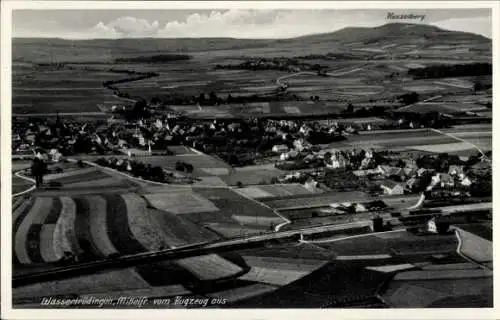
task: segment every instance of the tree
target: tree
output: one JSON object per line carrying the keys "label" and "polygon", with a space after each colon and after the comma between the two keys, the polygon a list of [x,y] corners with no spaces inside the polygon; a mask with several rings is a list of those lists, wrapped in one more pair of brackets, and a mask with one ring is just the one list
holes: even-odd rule
{"label": "tree", "polygon": [[47,164],[42,160],[38,158],[35,158],[31,166],[31,172],[32,174],[35,178],[36,187],[40,187],[43,183],[43,177],[45,174],[47,170]]}
{"label": "tree", "polygon": [[165,177],[165,176],[164,172],[162,168],[158,166],[156,166],[152,168],[151,173],[151,177],[153,181],[157,181],[161,182],[164,181]]}
{"label": "tree", "polygon": [[243,183],[241,181],[237,181],[236,185],[237,185],[238,188],[242,188],[243,187]]}
{"label": "tree", "polygon": [[210,91],[209,98],[210,103],[215,105],[217,102],[218,98],[216,94],[212,91],[211,93]]}
{"label": "tree", "polygon": [[180,171],[184,171],[184,163],[179,161],[178,160],[175,164],[175,170]]}
{"label": "tree", "polygon": [[354,106],[350,103],[349,103],[345,111],[347,113],[353,113],[354,111]]}
{"label": "tree", "polygon": [[407,105],[412,104],[418,102],[419,98],[419,96],[417,92],[409,92],[411,93],[407,93],[400,96],[399,97],[403,104]]}
{"label": "tree", "polygon": [[186,163],[185,164],[185,172],[190,174],[192,173],[194,169],[193,165]]}
{"label": "tree", "polygon": [[205,93],[202,92],[202,94],[201,92],[198,98],[198,101],[200,104],[205,103]]}

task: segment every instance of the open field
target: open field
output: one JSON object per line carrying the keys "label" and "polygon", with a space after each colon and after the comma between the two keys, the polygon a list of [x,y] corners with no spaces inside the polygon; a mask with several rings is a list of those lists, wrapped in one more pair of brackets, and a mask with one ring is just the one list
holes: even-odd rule
{"label": "open field", "polygon": [[100,111],[98,105],[111,105],[123,103],[123,100],[113,96],[112,92],[102,86],[102,82],[106,81],[118,79],[124,75],[105,71],[73,70],[68,69],[58,70],[46,70],[35,68],[19,67],[26,68],[27,72],[17,73],[13,73],[12,91],[12,98],[13,113],[36,113],[41,111],[48,112],[75,112],[90,111],[88,112]]}
{"label": "open field", "polygon": [[141,157],[140,161],[146,164],[149,164],[153,166],[159,166],[166,169],[175,170],[175,164],[179,161],[188,163],[193,165],[194,169],[193,174],[196,176],[210,176],[215,174],[212,174],[213,170],[220,171],[224,173],[229,172],[229,166],[222,161],[208,155],[190,154],[186,154],[182,156],[155,156]]}
{"label": "open field", "polygon": [[232,170],[230,170],[228,174],[219,175],[219,177],[225,181],[229,185],[236,186],[240,181],[244,186],[248,185],[269,184],[272,178],[276,178],[281,176],[285,173],[283,171],[278,169],[272,165],[263,167],[256,166],[249,166],[242,168],[235,168]]}
{"label": "open field", "polygon": [[380,238],[375,235],[346,241],[327,243],[317,243],[321,247],[331,251],[338,255],[357,255],[386,254],[397,255],[398,253],[411,252],[416,255],[419,252],[428,252],[431,256],[433,251],[437,253],[449,252],[447,253],[455,252],[458,244],[458,242],[454,234],[437,236],[432,235],[426,236],[418,236],[412,235],[404,231],[395,234],[399,236],[388,238]]}
{"label": "open field", "polygon": [[368,201],[368,196],[362,192],[355,191],[353,192],[344,192],[316,194],[302,197],[299,196],[280,199],[262,200],[265,204],[271,207],[279,210],[295,208],[307,207],[311,207],[328,206],[332,203],[349,201],[350,202],[364,202]]}
{"label": "open field", "polygon": [[312,191],[306,188],[300,184],[281,184],[279,185],[260,185],[255,186],[236,189],[237,192],[249,197],[257,199],[264,198],[273,197],[288,196],[295,195],[312,194],[321,192],[319,191]]}

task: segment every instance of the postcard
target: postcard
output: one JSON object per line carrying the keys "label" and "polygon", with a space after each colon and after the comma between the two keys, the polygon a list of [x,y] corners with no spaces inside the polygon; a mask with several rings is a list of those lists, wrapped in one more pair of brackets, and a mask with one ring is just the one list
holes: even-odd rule
{"label": "postcard", "polygon": [[2,303],[2,316],[6,319],[196,318],[238,318],[259,319],[294,317],[394,319],[494,319],[498,314],[494,304],[493,237],[493,144],[494,64],[498,54],[498,4],[493,2],[237,2],[7,1],[2,3],[2,280]]}

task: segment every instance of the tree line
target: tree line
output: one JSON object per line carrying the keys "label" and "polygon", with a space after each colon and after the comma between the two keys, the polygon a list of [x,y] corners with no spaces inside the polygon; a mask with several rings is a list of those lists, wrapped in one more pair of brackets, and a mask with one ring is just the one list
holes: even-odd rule
{"label": "tree line", "polygon": [[478,76],[487,75],[492,75],[492,63],[474,63],[470,64],[442,65],[430,66],[423,68],[408,69],[408,74],[412,76],[415,79],[438,78],[453,77]]}

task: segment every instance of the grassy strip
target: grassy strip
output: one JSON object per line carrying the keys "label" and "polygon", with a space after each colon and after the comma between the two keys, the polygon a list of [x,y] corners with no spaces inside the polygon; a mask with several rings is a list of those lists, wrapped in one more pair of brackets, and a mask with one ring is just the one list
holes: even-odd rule
{"label": "grassy strip", "polygon": [[127,212],[130,231],[135,238],[140,242],[142,246],[151,250],[157,250],[169,248],[173,245],[178,245],[178,243],[167,243],[162,235],[162,231],[157,224],[149,219],[149,213],[147,209],[145,200],[136,194],[132,193],[122,195],[127,207]]}
{"label": "grassy strip", "polygon": [[108,235],[106,222],[107,218],[106,211],[106,200],[99,196],[91,196],[87,198],[89,207],[90,233],[91,231],[92,240],[94,244],[103,256],[108,256],[112,254],[118,253],[118,252],[111,242]]}
{"label": "grassy strip", "polygon": [[66,252],[70,252],[75,256],[79,255],[82,251],[78,244],[78,240],[76,236],[75,226],[76,212],[76,206],[74,200],[68,197],[60,197],[59,199],[61,203],[61,212],[55,226],[54,235],[54,249],[57,255],[62,256]]}
{"label": "grassy strip", "polygon": [[41,256],[44,262],[54,262],[60,260],[63,255],[56,251],[56,247],[54,243],[55,230],[56,226],[55,224],[45,224],[41,226],[39,238],[40,238],[40,242],[39,247]]}

